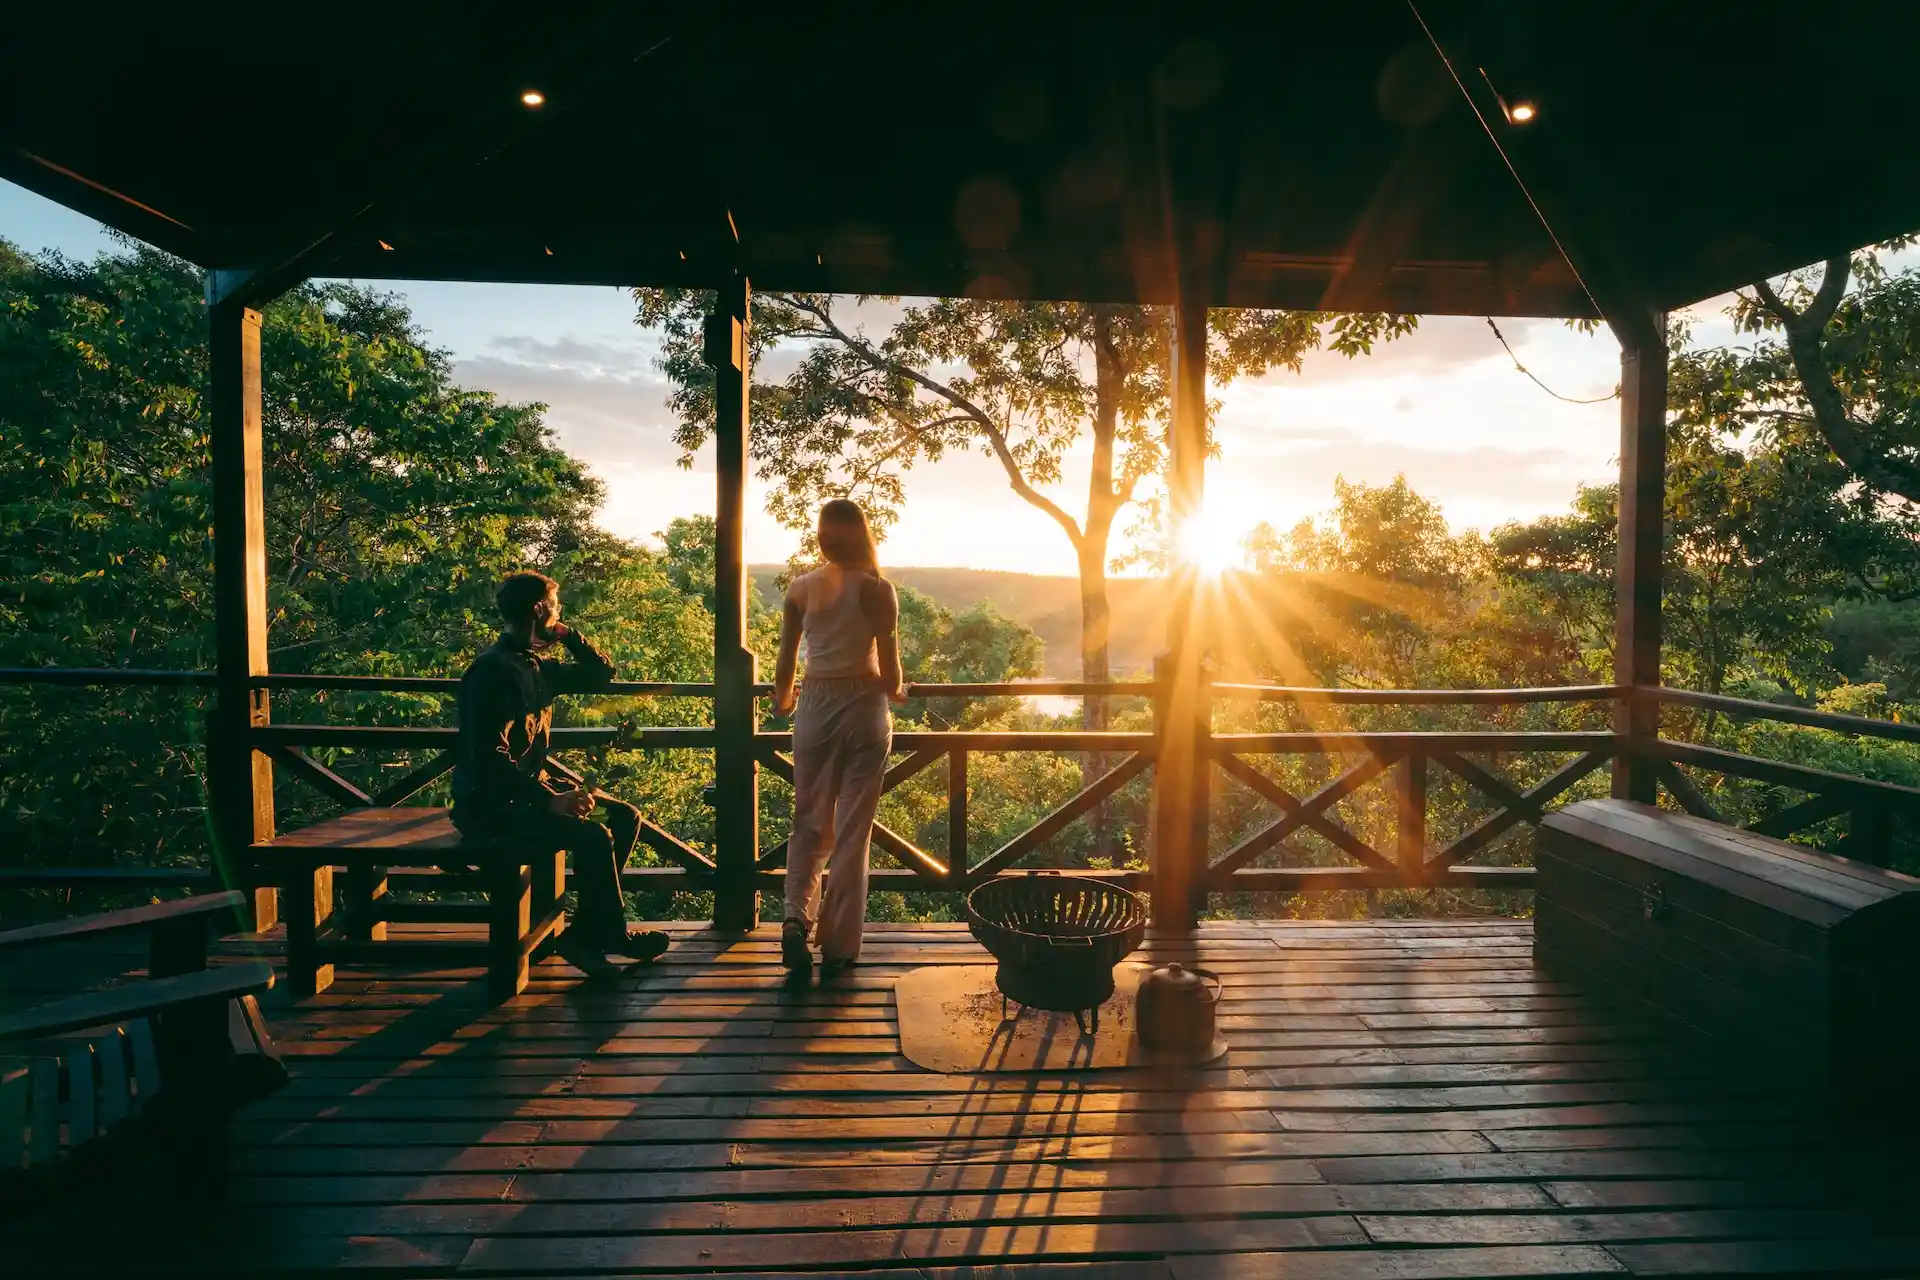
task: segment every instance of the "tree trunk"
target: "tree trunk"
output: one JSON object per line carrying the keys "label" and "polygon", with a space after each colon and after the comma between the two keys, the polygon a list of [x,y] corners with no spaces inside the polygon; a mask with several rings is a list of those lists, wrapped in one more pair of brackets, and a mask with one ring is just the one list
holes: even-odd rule
{"label": "tree trunk", "polygon": [[[1090,683],[1105,682],[1111,678],[1109,641],[1111,620],[1105,563],[1106,539],[1088,537],[1080,550],[1078,567],[1081,616],[1080,658],[1081,680]],[[1106,731],[1110,723],[1108,698],[1089,695],[1084,702],[1083,727],[1088,732]]]}
{"label": "tree trunk", "polygon": [[[1079,550],[1079,585],[1081,609],[1081,680],[1090,683],[1105,682],[1111,678],[1109,641],[1111,616],[1106,573],[1107,532],[1103,527],[1098,537],[1088,536]],[[1094,856],[1109,859],[1109,865],[1118,866],[1122,853],[1107,802],[1102,802],[1089,814]],[[1090,695],[1083,700],[1083,728],[1090,732],[1106,731],[1110,726],[1110,700],[1104,696]],[[1116,763],[1107,753],[1090,753],[1082,758],[1082,786],[1091,785]]]}
{"label": "tree trunk", "polygon": [[[1107,587],[1107,559],[1113,521],[1123,500],[1114,483],[1114,452],[1119,423],[1119,405],[1125,374],[1112,339],[1109,315],[1097,308],[1091,317],[1096,369],[1092,451],[1084,532],[1076,548],[1081,606],[1081,680],[1091,683],[1110,680],[1110,606]],[[1101,803],[1089,816],[1096,856],[1118,862],[1119,851],[1107,803]],[[1090,732],[1104,731],[1110,727],[1110,700],[1097,695],[1084,698],[1083,727]],[[1104,752],[1083,757],[1083,785],[1091,784],[1114,764]]]}
{"label": "tree trunk", "polygon": [[1870,487],[1920,504],[1920,469],[1900,458],[1875,450],[1849,415],[1845,398],[1837,385],[1824,348],[1825,331],[1844,296],[1851,274],[1851,255],[1841,254],[1828,259],[1821,285],[1805,309],[1797,312],[1783,302],[1765,279],[1753,285],[1763,307],[1779,320],[1786,337],[1788,350],[1814,418],[1814,424],[1837,458]]}

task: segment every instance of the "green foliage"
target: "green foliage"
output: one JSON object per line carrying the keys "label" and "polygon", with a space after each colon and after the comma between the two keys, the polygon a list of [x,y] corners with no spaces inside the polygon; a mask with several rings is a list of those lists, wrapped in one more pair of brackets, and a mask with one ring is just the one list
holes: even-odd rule
{"label": "green foliage", "polygon": [[[780,379],[755,384],[753,451],[773,515],[808,539],[817,508],[827,499],[847,496],[861,502],[882,535],[905,499],[907,473],[953,452],[982,451],[997,460],[1014,492],[1058,526],[1074,550],[1080,581],[1081,678],[1107,679],[1111,623],[1107,581],[1116,518],[1153,489],[1164,466],[1173,361],[1169,312],[1165,308],[944,298],[901,307],[897,298],[842,299],[820,294],[758,294],[748,338],[754,369],[781,369]],[[1209,314],[1209,376],[1213,385],[1279,368],[1298,370],[1305,354],[1325,346],[1352,358],[1415,327],[1414,317],[1216,309]],[[636,288],[637,322],[659,332],[684,465],[711,432],[714,416],[712,372],[703,361],[703,319],[713,295],[699,290]],[[1084,438],[1091,451],[1085,506],[1076,515],[1040,491],[1063,479],[1065,459]],[[870,338],[859,323],[861,307],[884,308],[890,324],[884,337]],[[1139,535],[1152,537],[1158,500],[1146,503]],[[1088,728],[1104,725],[1104,703],[1089,705]],[[796,360],[763,360],[781,348]]]}
{"label": "green foliage", "polygon": [[[275,302],[263,317],[271,662],[279,672],[455,675],[492,633],[490,593],[499,574],[525,564],[560,577],[570,613],[632,680],[703,681],[712,667],[714,523],[675,520],[657,552],[612,537],[594,523],[600,486],[551,440],[541,408],[461,387],[394,298],[341,285],[311,285]],[[211,545],[202,281],[180,262],[134,247],[81,264],[0,247],[0,666],[210,667]],[[1765,309],[1745,307],[1750,345],[1675,356],[1666,503],[1666,677],[1677,685],[1907,721],[1920,705],[1920,636],[1914,510],[1834,455]],[[1056,518],[1102,564],[1113,514],[1158,474],[1167,374],[1165,317],[1149,310],[947,301],[894,310],[882,340],[843,326],[832,298],[763,297],[752,341],[798,344],[795,371],[758,391],[757,457],[792,522],[828,493],[855,492],[886,512],[904,498],[906,473],[952,449],[988,449],[1020,483],[1047,483],[1086,434],[1112,445],[1111,472],[1082,515]],[[1606,682],[1611,674],[1616,492],[1583,488],[1566,514],[1455,535],[1437,505],[1400,480],[1378,487],[1341,481],[1324,516],[1254,537],[1249,571],[1228,578],[1207,624],[1220,676],[1316,685],[1466,687]],[[0,686],[0,845],[19,863],[198,863],[206,857],[198,691]],[[1868,266],[1833,316],[1823,346],[1850,414],[1884,460],[1900,461],[1914,416],[1911,335],[1920,331],[1920,282]],[[1039,674],[1046,664],[1032,599],[935,598],[901,586],[903,660],[912,682],[998,683]],[[1605,705],[1343,709],[1220,700],[1217,730],[1604,728]],[[1668,734],[1828,770],[1920,786],[1920,748],[1752,719],[1674,711]],[[971,754],[968,843],[977,861],[1071,797],[1101,763],[1065,753]],[[1216,312],[1211,327],[1217,376],[1290,366],[1320,343],[1355,355],[1405,326],[1382,318]],[[608,750],[581,764],[682,839],[711,848],[710,752]],[[643,293],[642,317],[659,327],[688,449],[709,431],[711,384],[698,360],[699,294]],[[1068,866],[1138,865],[1150,791],[1139,779],[1034,859]],[[1396,891],[1220,903],[1220,912],[1345,914],[1524,910],[1512,896]],[[444,725],[452,708],[438,694],[276,694],[278,721]],[[1065,722],[1005,698],[916,700],[901,711],[900,728],[1046,728]],[[881,820],[937,855],[951,846],[944,763],[890,793]],[[568,703],[560,714],[573,724],[707,724],[707,700],[619,696]],[[1493,814],[1491,800],[1436,765],[1430,772],[1429,842],[1457,839]],[[1223,779],[1212,789],[1212,844],[1223,851],[1274,820],[1272,806]],[[1798,793],[1700,775],[1695,780],[1728,818],[1750,820],[1797,802]],[[1397,815],[1383,782],[1338,804],[1332,814],[1376,847],[1391,848]],[[1347,762],[1301,754],[1261,762],[1295,795],[1326,785]],[[370,789],[419,760],[335,751],[327,763]],[[953,918],[951,897],[880,894],[874,919]],[[1484,762],[1520,789],[1540,782],[1573,757],[1535,754]],[[749,591],[751,645],[769,663],[779,620],[771,591]],[[1307,834],[1255,865],[1337,865],[1344,855]],[[638,904],[646,914],[696,916],[711,910],[707,894],[661,891]],[[762,785],[763,838],[784,833],[791,796],[771,778]],[[311,792],[287,782],[276,797],[286,826],[327,811]],[[1158,588],[1141,583],[1125,626],[1151,631]],[[1112,728],[1149,728],[1144,700],[1112,699]],[[1531,839],[1517,828],[1481,860],[1525,862]],[[1799,837],[1827,844],[1850,836],[1845,815]],[[1890,856],[1912,867],[1920,853],[1903,835]],[[1052,603],[1088,618],[1084,591]],[[1812,288],[1787,284],[1788,303],[1806,305]],[[1604,790],[1604,771],[1570,794]]]}
{"label": "green foliage", "polygon": [[[303,286],[266,308],[262,333],[270,659],[278,672],[455,675],[492,630],[491,590],[502,572],[532,564],[563,578],[574,615],[631,677],[699,679],[710,669],[711,619],[674,584],[665,559],[610,537],[592,523],[601,490],[580,464],[554,446],[538,405],[514,405],[454,384],[447,355],[426,346],[395,299],[341,285]],[[83,264],[25,257],[0,244],[0,550],[5,565],[0,664],[208,669],[212,662],[211,536],[203,289],[198,273],[150,249],[130,248]],[[11,859],[45,865],[103,860],[194,861],[205,854],[198,695],[162,690],[88,691],[9,686],[0,690],[0,835]],[[365,723],[443,722],[448,708],[434,695],[307,695],[276,697],[276,719]],[[331,763],[369,787],[419,761],[344,757]],[[278,800],[289,822],[318,811],[310,793],[285,785]],[[576,714],[615,719],[629,709],[604,703]],[[687,722],[693,709],[660,711]]]}

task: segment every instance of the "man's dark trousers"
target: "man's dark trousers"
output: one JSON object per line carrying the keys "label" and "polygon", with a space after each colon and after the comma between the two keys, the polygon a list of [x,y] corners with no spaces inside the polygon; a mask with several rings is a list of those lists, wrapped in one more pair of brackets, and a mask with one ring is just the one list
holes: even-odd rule
{"label": "man's dark trousers", "polygon": [[626,914],[620,875],[636,845],[642,817],[635,807],[596,791],[596,812],[606,815],[606,823],[533,810],[509,813],[504,819],[499,836],[510,841],[565,849],[571,857],[570,882],[577,892],[578,906],[572,929],[593,942],[625,940]]}

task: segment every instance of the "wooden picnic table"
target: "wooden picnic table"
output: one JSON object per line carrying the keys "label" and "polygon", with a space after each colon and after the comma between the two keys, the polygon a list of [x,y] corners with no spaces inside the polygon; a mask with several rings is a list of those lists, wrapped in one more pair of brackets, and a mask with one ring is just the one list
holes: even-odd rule
{"label": "wooden picnic table", "polygon": [[[312,996],[332,985],[335,962],[469,963],[482,951],[492,995],[504,1000],[526,989],[530,962],[564,932],[565,850],[522,842],[468,841],[453,825],[447,808],[357,808],[251,847],[256,878],[283,890],[289,989],[295,999]],[[389,874],[400,869],[446,876],[448,889],[476,892],[485,902],[398,903],[389,895]],[[485,944],[388,940],[388,923],[397,920],[483,923],[487,929]],[[340,901],[335,896],[334,868],[345,871]]]}

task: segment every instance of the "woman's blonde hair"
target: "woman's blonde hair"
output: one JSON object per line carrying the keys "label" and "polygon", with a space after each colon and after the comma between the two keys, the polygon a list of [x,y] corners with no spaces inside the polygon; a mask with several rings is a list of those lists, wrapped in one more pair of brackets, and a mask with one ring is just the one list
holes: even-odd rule
{"label": "woman's blonde hair", "polygon": [[865,512],[854,502],[847,499],[833,499],[822,506],[819,516],[817,536],[823,556],[829,561],[842,567],[863,570],[877,578],[881,576],[877,558],[877,548]]}

